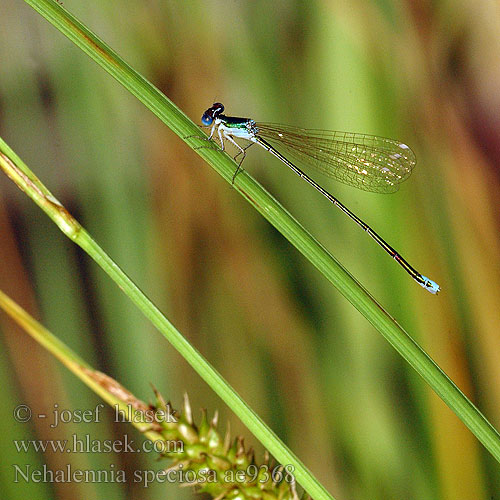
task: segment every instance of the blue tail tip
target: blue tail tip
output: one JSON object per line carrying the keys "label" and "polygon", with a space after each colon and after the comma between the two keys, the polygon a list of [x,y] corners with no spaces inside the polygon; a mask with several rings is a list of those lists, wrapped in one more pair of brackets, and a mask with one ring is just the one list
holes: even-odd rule
{"label": "blue tail tip", "polygon": [[423,283],[419,283],[420,285],[431,293],[436,294],[440,291],[440,287],[437,283],[430,279],[422,275],[422,277],[424,281]]}

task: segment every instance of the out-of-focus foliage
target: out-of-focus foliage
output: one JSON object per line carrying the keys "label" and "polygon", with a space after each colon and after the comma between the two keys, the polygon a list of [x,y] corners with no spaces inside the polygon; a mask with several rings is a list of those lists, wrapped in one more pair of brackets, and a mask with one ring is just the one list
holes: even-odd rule
{"label": "out-of-focus foliage", "polygon": [[[444,404],[413,373],[365,320],[293,249],[182,142],[73,45],[21,1],[4,0],[0,18],[0,134],[191,341],[266,420],[338,499],[486,499],[500,497],[499,467]],[[378,231],[417,268],[440,284],[443,292],[434,297],[420,288],[347,218],[275,160],[251,148],[244,165],[383,303],[498,428],[500,424],[500,240],[499,236],[500,120],[500,8],[494,2],[282,1],[247,0],[90,2],[65,0],[63,4],[196,120],[215,99],[224,102],[228,114],[307,127],[363,132],[401,139],[416,151],[419,163],[411,177],[394,196],[366,193],[323,179],[317,179]],[[38,317],[87,360],[146,398],[150,381],[176,404],[188,390],[194,407],[220,408],[220,402],[93,263],[79,252],[8,180],[0,177],[0,287]],[[112,412],[102,411],[98,422],[51,425],[54,410],[95,409],[100,401],[1,315],[3,352],[0,365],[2,380],[2,498],[192,498],[192,492],[175,484],[150,484],[146,489],[137,471],[160,469],[155,453],[18,452],[14,440],[113,439],[142,439],[125,424],[113,422]],[[42,470],[43,464],[49,469],[125,471],[128,483],[58,483],[26,481],[15,470]],[[12,411],[19,403],[29,404],[35,416],[28,424],[15,422]],[[234,433],[249,436],[227,409],[221,421],[230,420]]]}

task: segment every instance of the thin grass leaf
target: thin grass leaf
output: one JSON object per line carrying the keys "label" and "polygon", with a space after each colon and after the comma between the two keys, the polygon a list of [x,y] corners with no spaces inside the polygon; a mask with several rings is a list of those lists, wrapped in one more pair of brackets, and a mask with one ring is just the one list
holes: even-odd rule
{"label": "thin grass leaf", "polygon": [[201,377],[221,398],[241,420],[254,435],[272,454],[279,462],[293,466],[296,480],[309,494],[318,500],[335,500],[305,466],[286,446],[278,437],[232,388],[227,382],[169,321],[94,240],[9,147],[0,137],[0,167],[13,182],[24,192],[56,223],[63,233],[84,250],[115,282],[130,299],[176,349]]}

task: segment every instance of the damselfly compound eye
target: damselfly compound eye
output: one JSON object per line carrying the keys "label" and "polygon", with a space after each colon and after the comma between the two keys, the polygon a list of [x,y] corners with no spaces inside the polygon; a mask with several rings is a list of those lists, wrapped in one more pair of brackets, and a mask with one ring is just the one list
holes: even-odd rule
{"label": "damselfly compound eye", "polygon": [[213,116],[208,112],[211,110],[207,110],[203,115],[201,120],[204,126],[210,126],[213,122]]}

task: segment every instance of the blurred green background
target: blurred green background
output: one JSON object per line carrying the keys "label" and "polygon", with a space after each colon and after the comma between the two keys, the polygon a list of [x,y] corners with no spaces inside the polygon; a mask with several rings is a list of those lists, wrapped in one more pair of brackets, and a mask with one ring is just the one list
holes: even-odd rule
{"label": "blurred green background", "polygon": [[[465,427],[352,306],[234,190],[132,96],[21,0],[3,0],[0,19],[0,134],[189,340],[194,344],[305,463],[337,499],[500,499],[498,465]],[[361,230],[279,162],[252,147],[244,165],[306,226],[415,338],[498,429],[500,425],[500,169],[500,5],[491,1],[283,1],[243,0],[88,2],[65,0],[63,4],[197,122],[214,100],[225,103],[227,114],[306,127],[363,132],[400,139],[415,150],[419,162],[410,180],[394,195],[369,194],[315,176],[426,275],[441,284],[442,292],[435,297],[421,289]],[[75,246],[4,175],[0,179],[0,287],[95,367],[118,380],[141,399],[152,400],[151,382],[178,408],[186,391],[194,408],[220,409],[223,430],[227,422],[262,454],[262,447],[94,263]],[[173,484],[142,485],[133,481],[134,470],[158,470],[167,465],[152,454],[17,452],[14,440],[63,439],[89,434],[92,439],[142,439],[128,424],[114,424],[107,409],[98,423],[50,425],[51,421],[35,418],[28,424],[15,423],[11,412],[18,403],[28,404],[35,414],[61,409],[93,409],[101,401],[0,313],[1,342],[2,499],[35,498],[138,499],[193,498],[192,490]],[[15,466],[60,469],[70,463],[74,469],[126,470],[130,481],[89,484],[15,481]]]}

